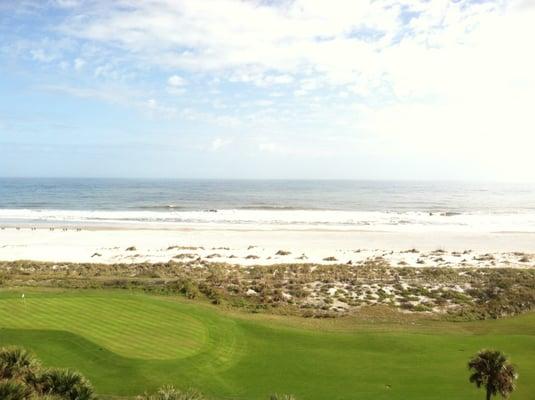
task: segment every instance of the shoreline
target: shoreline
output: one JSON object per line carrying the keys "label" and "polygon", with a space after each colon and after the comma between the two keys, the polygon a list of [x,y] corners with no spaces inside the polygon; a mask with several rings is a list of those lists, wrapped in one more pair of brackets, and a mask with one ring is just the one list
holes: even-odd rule
{"label": "shoreline", "polygon": [[199,224],[184,224],[162,229],[147,225],[135,227],[65,225],[55,224],[53,230],[47,225],[29,223],[13,225],[3,224],[0,233],[0,261],[26,260],[58,262],[103,263],[151,263],[198,260],[247,266],[260,265],[307,263],[316,264],[351,264],[381,257],[392,266],[437,267],[498,267],[535,268],[535,233],[527,232],[512,233],[431,231],[421,232],[380,231],[325,229],[296,229],[296,227],[275,226],[247,225],[235,226]]}
{"label": "shoreline", "polygon": [[[92,231],[181,231],[196,230],[250,232],[327,232],[375,234],[422,235],[436,234],[476,236],[491,235],[535,235],[535,230],[497,230],[465,229],[457,226],[447,229],[442,226],[429,226],[424,229],[393,229],[396,227],[366,228],[362,225],[287,223],[230,223],[208,222],[122,222],[90,223],[83,221],[1,221],[0,226],[0,231],[11,230],[58,230],[77,231],[75,230]],[[532,248],[535,250],[535,243]]]}

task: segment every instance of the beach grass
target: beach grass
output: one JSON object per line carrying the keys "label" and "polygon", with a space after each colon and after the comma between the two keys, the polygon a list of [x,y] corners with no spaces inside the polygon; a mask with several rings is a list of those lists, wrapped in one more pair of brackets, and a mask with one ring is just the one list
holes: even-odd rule
{"label": "beach grass", "polygon": [[25,290],[25,298],[19,290],[0,291],[0,345],[22,345],[32,350],[49,366],[77,368],[90,379],[99,393],[106,396],[134,396],[166,384],[173,384],[180,388],[195,388],[216,399],[267,399],[271,393],[291,393],[298,399],[478,399],[484,396],[468,383],[466,362],[481,348],[497,348],[508,354],[520,372],[517,391],[511,396],[513,400],[530,399],[535,390],[535,313],[494,321],[451,322],[407,319],[406,323],[383,321],[379,323],[348,319],[313,321],[300,318],[239,313],[176,297],[146,295],[136,292],[113,290]]}

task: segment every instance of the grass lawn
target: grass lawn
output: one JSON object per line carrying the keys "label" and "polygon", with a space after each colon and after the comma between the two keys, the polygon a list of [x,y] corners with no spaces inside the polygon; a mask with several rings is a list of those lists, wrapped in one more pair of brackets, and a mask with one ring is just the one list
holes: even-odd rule
{"label": "grass lawn", "polygon": [[532,399],[535,392],[535,313],[505,320],[459,323],[428,321],[402,324],[374,323],[348,319],[319,321],[230,313],[211,306],[181,299],[111,291],[27,291],[23,301],[20,291],[0,291],[0,345],[20,344],[31,349],[48,365],[77,368],[91,380],[99,393],[106,395],[132,396],[168,383],[182,388],[193,387],[217,398],[266,399],[272,392],[291,393],[301,400],[370,399],[441,399],[484,399],[484,393],[473,388],[467,381],[466,361],[480,348],[497,348],[509,354],[520,372],[517,390],[511,398],[515,400]]}

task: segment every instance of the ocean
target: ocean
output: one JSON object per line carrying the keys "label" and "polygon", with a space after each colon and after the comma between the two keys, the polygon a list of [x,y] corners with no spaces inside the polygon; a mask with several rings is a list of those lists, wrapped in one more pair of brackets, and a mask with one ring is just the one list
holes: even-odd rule
{"label": "ocean", "polygon": [[453,229],[528,232],[535,231],[535,184],[517,184],[395,181],[273,180],[161,180],[139,179],[70,179],[0,178],[0,224],[142,225],[205,224],[236,224],[320,226],[350,229],[383,230]]}

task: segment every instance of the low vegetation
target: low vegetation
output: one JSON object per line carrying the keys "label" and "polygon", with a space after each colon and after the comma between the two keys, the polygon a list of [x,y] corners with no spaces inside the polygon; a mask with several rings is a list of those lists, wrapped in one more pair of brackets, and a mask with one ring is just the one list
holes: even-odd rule
{"label": "low vegetation", "polygon": [[137,397],[136,400],[207,400],[201,393],[192,389],[184,391],[179,390],[171,385],[167,385],[160,388],[156,393],[152,394],[145,393],[145,394]]}
{"label": "low vegetation", "polygon": [[446,318],[469,320],[480,319],[493,319],[520,314],[535,309],[535,269],[489,268],[438,268],[392,267],[382,258],[351,265],[288,264],[246,267],[195,260],[182,260],[159,264],[59,264],[24,261],[0,263],[0,285],[4,287],[21,286],[71,288],[117,288],[143,291],[155,294],[180,294],[190,299],[203,299],[222,306],[236,307],[250,311],[297,315],[307,317],[333,317],[353,314],[365,307],[384,306],[407,312],[440,315]]}
{"label": "low vegetation", "polygon": [[6,400],[96,400],[92,386],[86,378],[77,371],[65,369],[43,368],[39,360],[26,350],[19,347],[0,348],[0,399]]}
{"label": "low vegetation", "polygon": [[[136,400],[208,400],[201,392],[191,389],[184,391],[177,389],[171,385],[166,385],[159,388],[155,394],[149,394],[145,393],[145,395],[137,396]],[[296,400],[294,396],[285,394],[272,394],[269,398],[269,400]]]}

